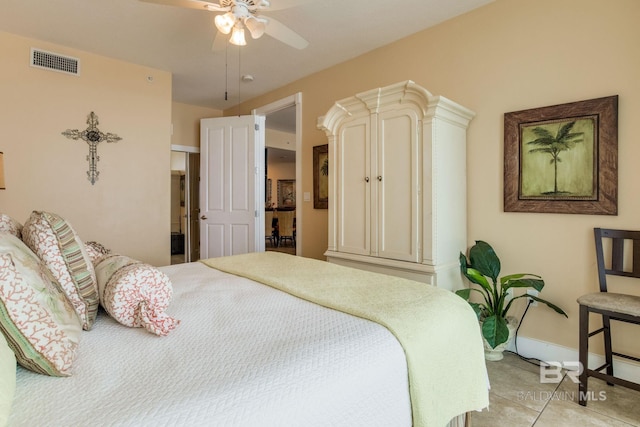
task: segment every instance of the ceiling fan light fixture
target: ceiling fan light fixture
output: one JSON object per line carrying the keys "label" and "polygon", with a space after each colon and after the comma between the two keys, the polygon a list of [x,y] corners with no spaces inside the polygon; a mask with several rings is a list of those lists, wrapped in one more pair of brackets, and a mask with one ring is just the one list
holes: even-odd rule
{"label": "ceiling fan light fixture", "polygon": [[245,19],[245,24],[251,35],[253,39],[258,39],[264,34],[266,26],[264,22],[252,16]]}
{"label": "ceiling fan light fixture", "polygon": [[239,22],[237,23],[241,25],[235,25],[232,32],[230,39],[230,43],[239,46],[245,46],[246,44],[244,29]]}
{"label": "ceiling fan light fixture", "polygon": [[221,33],[225,34],[229,34],[236,23],[236,18],[233,13],[229,12],[221,15],[217,15],[214,20],[215,26]]}

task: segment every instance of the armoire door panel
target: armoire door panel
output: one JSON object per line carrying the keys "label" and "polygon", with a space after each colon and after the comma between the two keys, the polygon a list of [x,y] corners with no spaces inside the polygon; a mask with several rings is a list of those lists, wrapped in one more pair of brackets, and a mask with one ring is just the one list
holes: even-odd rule
{"label": "armoire door panel", "polygon": [[419,151],[417,132],[419,118],[413,109],[398,109],[390,111],[383,111],[378,116],[378,139],[377,143],[378,157],[377,167],[378,211],[378,256],[393,259],[418,262],[418,245],[419,233],[417,228],[419,215],[418,190],[420,176],[418,167]]}
{"label": "armoire door panel", "polygon": [[351,121],[345,125],[341,132],[342,137],[339,147],[339,157],[338,172],[340,176],[339,183],[339,194],[338,249],[343,252],[368,255],[370,251],[370,191],[372,184],[370,174],[370,150],[368,144],[370,129],[368,118]]}

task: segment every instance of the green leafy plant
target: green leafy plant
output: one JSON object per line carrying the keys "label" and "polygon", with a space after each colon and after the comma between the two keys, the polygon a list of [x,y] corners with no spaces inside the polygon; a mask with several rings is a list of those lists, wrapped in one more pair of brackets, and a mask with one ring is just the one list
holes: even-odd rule
{"label": "green leafy plant", "polygon": [[[508,275],[499,278],[501,267],[500,259],[490,245],[483,241],[478,241],[469,249],[469,260],[464,254],[460,252],[460,265],[462,273],[473,284],[479,285],[479,289],[475,287],[458,290],[456,294],[468,301],[482,323],[482,334],[492,348],[494,348],[508,340],[509,332],[506,319],[513,302],[520,298],[529,298],[545,304],[558,313],[568,317],[564,311],[555,305],[537,296],[525,294],[509,297],[509,289],[516,288],[531,288],[541,293],[545,283],[539,275],[524,273]],[[482,302],[473,302],[469,300],[473,291],[482,295]]]}

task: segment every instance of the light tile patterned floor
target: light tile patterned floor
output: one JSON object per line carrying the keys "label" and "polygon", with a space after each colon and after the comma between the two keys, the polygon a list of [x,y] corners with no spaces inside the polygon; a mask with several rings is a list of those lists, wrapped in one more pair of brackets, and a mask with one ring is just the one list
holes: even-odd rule
{"label": "light tile patterned floor", "polygon": [[521,359],[512,353],[505,353],[505,358],[497,362],[486,362],[491,383],[490,400],[490,408],[480,413],[471,413],[471,427],[494,427],[498,426],[519,427],[575,427],[601,426],[605,427],[620,426],[628,427],[633,426],[640,427],[640,392],[617,386],[611,387],[602,381],[589,378],[589,391],[597,400],[588,401],[586,408],[577,403],[578,387],[567,374],[560,383],[541,383],[539,367]]}
{"label": "light tile patterned floor", "polygon": [[291,255],[295,255],[296,253],[296,248],[292,246],[286,245],[285,245],[278,247],[273,247],[269,245],[265,247],[266,251],[273,251],[278,252],[287,253]]}

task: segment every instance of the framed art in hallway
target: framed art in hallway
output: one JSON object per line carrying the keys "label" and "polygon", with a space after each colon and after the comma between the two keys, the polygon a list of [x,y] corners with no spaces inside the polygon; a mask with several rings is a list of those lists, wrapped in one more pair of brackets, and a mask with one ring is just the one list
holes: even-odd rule
{"label": "framed art in hallway", "polygon": [[504,114],[504,212],[526,212],[617,215],[617,117],[618,95],[608,97],[513,112]]}
{"label": "framed art in hallway", "polygon": [[286,180],[278,180],[277,183],[278,208],[296,208],[296,181],[288,179]]}

